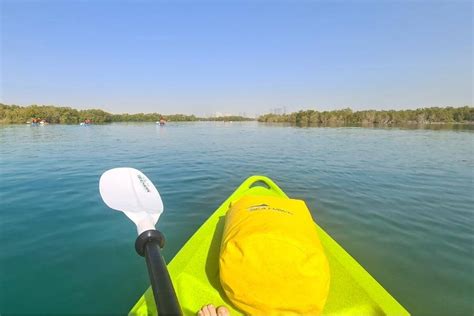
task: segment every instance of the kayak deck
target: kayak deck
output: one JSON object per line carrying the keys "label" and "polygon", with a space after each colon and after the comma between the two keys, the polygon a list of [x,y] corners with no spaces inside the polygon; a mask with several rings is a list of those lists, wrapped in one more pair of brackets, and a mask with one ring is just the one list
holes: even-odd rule
{"label": "kayak deck", "polygon": [[[216,306],[225,305],[229,308],[231,315],[244,315],[239,311],[234,309],[226,297],[220,284],[218,266],[220,245],[224,224],[225,215],[230,203],[246,195],[288,197],[272,180],[263,176],[252,176],[243,182],[236,190],[210,217],[187,242],[167,266],[174,285],[184,315],[194,315],[204,305],[212,303]],[[410,315],[407,311],[352,257],[323,230],[316,224],[321,242],[324,248],[330,265],[331,281],[329,295],[322,315]],[[156,315],[157,313],[152,291],[150,287],[132,309],[129,315]]]}

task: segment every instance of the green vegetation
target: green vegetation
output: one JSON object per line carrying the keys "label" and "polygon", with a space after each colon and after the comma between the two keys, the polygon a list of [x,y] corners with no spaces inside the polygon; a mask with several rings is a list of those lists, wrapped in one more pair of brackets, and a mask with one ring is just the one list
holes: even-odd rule
{"label": "green vegetation", "polygon": [[31,120],[33,118],[38,118],[43,119],[49,123],[76,124],[85,120],[89,119],[96,123],[104,123],[112,121],[113,115],[104,111],[98,109],[82,110],[78,110],[67,107],[43,106],[32,105],[32,106],[23,107],[15,105],[8,105],[0,104],[0,123],[24,123]]}
{"label": "green vegetation", "polygon": [[267,114],[263,115],[258,118],[258,122],[281,123],[290,123],[300,125],[386,125],[409,124],[449,123],[474,123],[474,107],[465,106],[456,108],[451,107],[439,108],[441,107],[422,108],[414,110],[367,110],[354,112],[349,108],[340,110],[319,112],[312,110],[301,111],[288,114]]}
{"label": "green vegetation", "polygon": [[24,107],[15,105],[6,105],[0,103],[0,123],[6,124],[25,123],[30,121],[34,118],[42,119],[49,123],[58,124],[77,124],[88,119],[95,123],[126,122],[154,122],[158,121],[163,117],[168,121],[247,121],[253,119],[238,116],[234,116],[211,118],[199,118],[193,115],[176,114],[170,115],[163,115],[158,113],[118,114],[112,114],[99,109],[78,110],[67,107],[45,106],[32,105]]}
{"label": "green vegetation", "polygon": [[139,113],[137,114],[116,114],[112,115],[112,119],[111,122],[154,122],[159,121],[162,117],[169,121],[197,121],[200,119],[193,115],[176,114],[172,115],[164,115],[157,113]]}
{"label": "green vegetation", "polygon": [[[456,108],[451,107],[439,108],[441,107],[422,108],[414,110],[367,110],[353,112],[350,108],[339,110],[318,112],[314,110],[301,111],[288,114],[266,114],[259,117],[257,121],[272,123],[288,123],[300,125],[386,125],[409,124],[450,123],[474,123],[474,107],[465,106]],[[29,106],[6,105],[0,103],[0,123],[24,123],[36,118],[42,119],[49,123],[58,124],[77,124],[88,119],[97,124],[115,122],[157,122],[163,117],[168,121],[248,121],[253,119],[238,116],[230,116],[207,118],[200,118],[193,115],[176,114],[170,115],[163,115],[159,113],[113,114],[97,109],[79,110],[68,107],[44,106],[33,105]]]}

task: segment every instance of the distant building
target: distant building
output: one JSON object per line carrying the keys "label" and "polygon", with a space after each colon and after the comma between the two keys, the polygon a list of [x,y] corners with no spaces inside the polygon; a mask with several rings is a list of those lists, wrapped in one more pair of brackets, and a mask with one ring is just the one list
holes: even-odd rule
{"label": "distant building", "polygon": [[279,115],[286,114],[286,106],[282,106],[284,107],[279,107],[270,109],[270,113],[272,114]]}

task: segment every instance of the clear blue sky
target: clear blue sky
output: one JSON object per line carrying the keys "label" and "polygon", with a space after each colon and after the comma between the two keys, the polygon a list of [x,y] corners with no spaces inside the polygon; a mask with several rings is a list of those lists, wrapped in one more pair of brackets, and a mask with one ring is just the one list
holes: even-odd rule
{"label": "clear blue sky", "polygon": [[289,111],[311,108],[323,110],[350,107],[354,109],[413,108],[427,106],[453,106],[472,105],[473,37],[472,23],[473,9],[471,1],[258,1],[204,2],[192,1],[23,1],[1,0],[1,80],[0,102],[8,104],[48,104],[87,108],[100,108],[113,112],[131,112],[192,113],[202,115],[215,112],[256,114],[268,112],[271,108],[286,106]]}

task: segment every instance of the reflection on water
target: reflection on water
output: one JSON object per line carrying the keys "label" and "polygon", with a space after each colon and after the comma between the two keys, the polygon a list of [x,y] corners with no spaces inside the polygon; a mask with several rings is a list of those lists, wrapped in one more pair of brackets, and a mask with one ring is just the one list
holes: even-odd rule
{"label": "reflection on water", "polygon": [[445,124],[441,123],[421,124],[409,123],[411,124],[393,124],[389,125],[385,124],[353,124],[335,123],[319,124],[315,123],[305,124],[278,123],[259,123],[271,126],[283,126],[306,127],[360,127],[367,128],[390,129],[414,129],[437,130],[446,130],[461,131],[463,130],[470,131],[474,130],[474,124]]}

